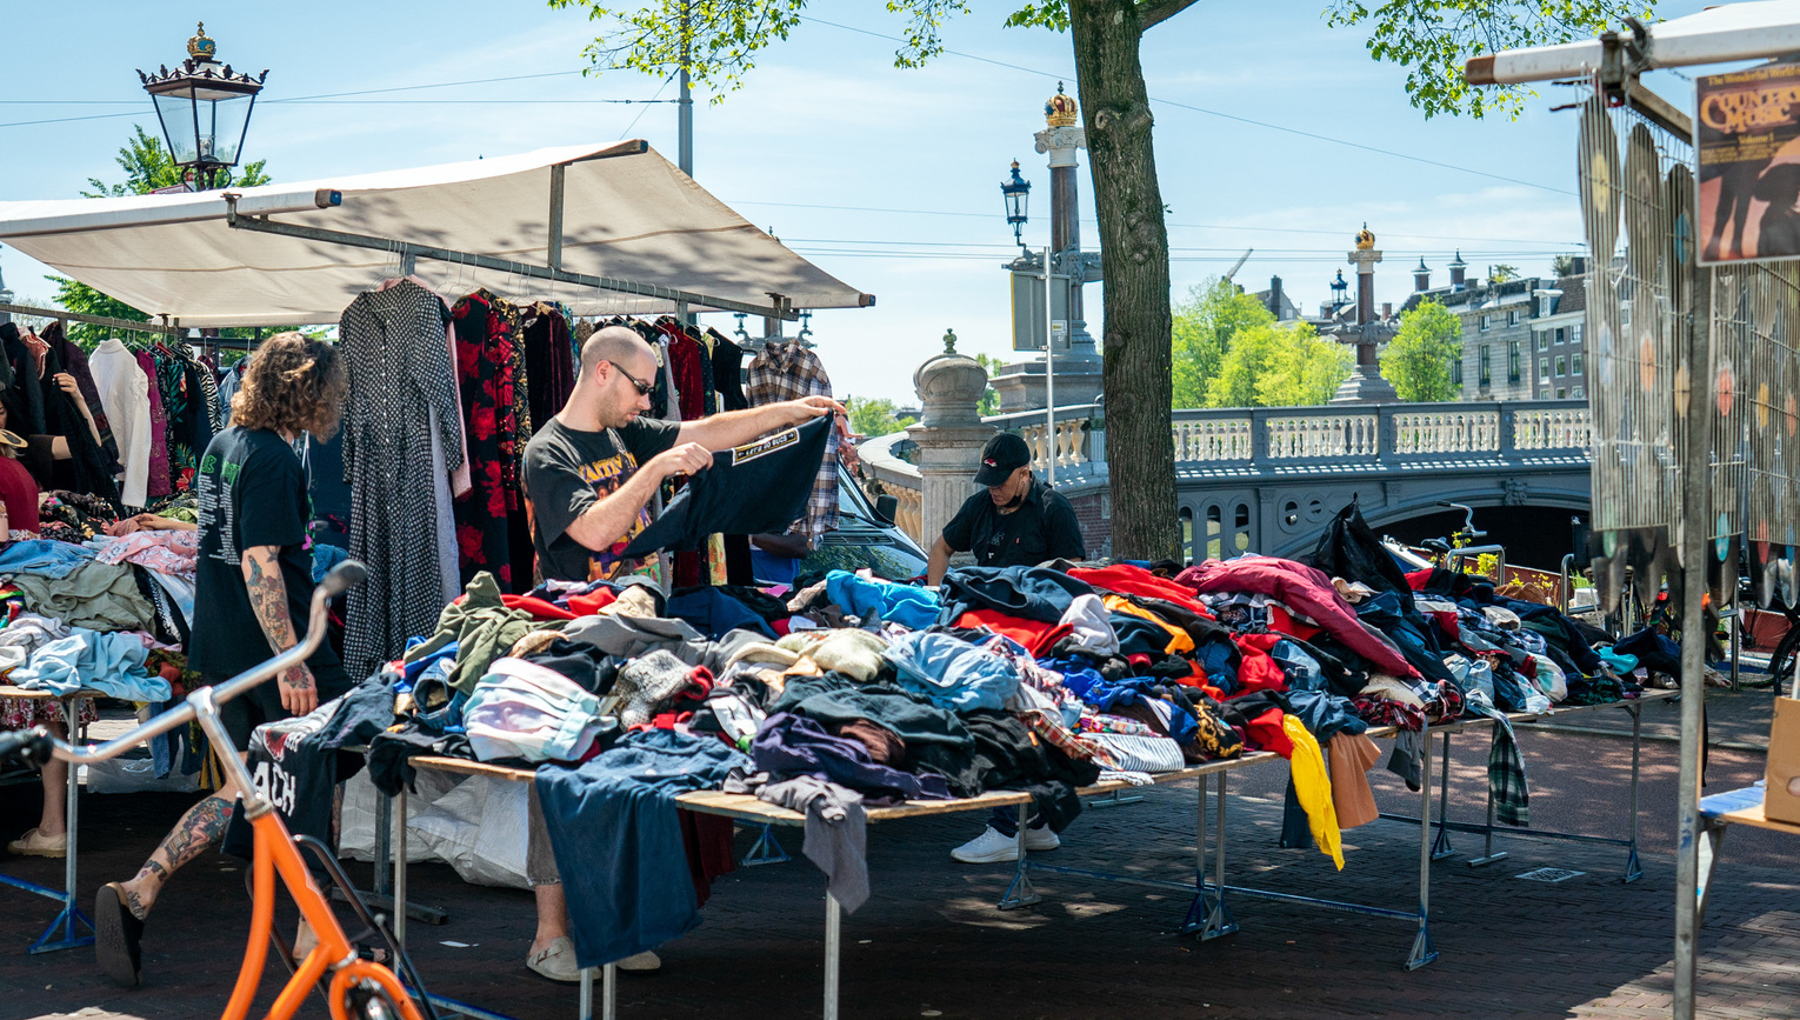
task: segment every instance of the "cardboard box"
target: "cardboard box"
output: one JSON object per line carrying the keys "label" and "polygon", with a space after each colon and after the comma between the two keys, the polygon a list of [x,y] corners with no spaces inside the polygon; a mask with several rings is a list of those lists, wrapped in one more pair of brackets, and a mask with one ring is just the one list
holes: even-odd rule
{"label": "cardboard box", "polygon": [[1765,793],[1764,812],[1766,818],[1800,825],[1800,797],[1790,791],[1789,782],[1800,777],[1800,699],[1779,697],[1774,699],[1774,712],[1767,757],[1767,780]]}

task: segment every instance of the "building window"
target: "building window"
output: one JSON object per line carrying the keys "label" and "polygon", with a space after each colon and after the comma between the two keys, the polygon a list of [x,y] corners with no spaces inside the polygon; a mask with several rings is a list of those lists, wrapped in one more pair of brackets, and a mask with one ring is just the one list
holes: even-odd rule
{"label": "building window", "polygon": [[1537,350],[1542,351],[1548,350],[1550,342],[1550,332],[1546,330],[1536,332],[1536,338]]}
{"label": "building window", "polygon": [[1544,399],[1546,400],[1551,399],[1551,391],[1548,389],[1543,389],[1540,394],[1540,399]]}
{"label": "building window", "polygon": [[1558,388],[1556,391],[1556,395],[1557,399],[1566,399],[1568,391],[1564,388]]}
{"label": "building window", "polygon": [[1490,347],[1484,344],[1479,350],[1478,375],[1479,386],[1486,387],[1491,384]]}
{"label": "building window", "polygon": [[1575,386],[1571,388],[1570,393],[1572,398],[1580,399],[1585,397],[1584,386]]}
{"label": "building window", "polygon": [[1490,329],[1492,322],[1492,316],[1488,314],[1483,314],[1479,316],[1479,322],[1478,327],[1479,331],[1486,331]]}
{"label": "building window", "polygon": [[1520,344],[1517,340],[1508,342],[1508,377],[1509,383],[1519,383],[1522,373]]}
{"label": "building window", "polygon": [[1567,339],[1567,329],[1559,326],[1555,331],[1555,342],[1559,344],[1564,343]]}
{"label": "building window", "polygon": [[1450,368],[1451,380],[1454,385],[1459,388],[1463,385],[1463,365],[1460,353],[1450,361]]}
{"label": "building window", "polygon": [[1555,358],[1555,376],[1559,378],[1566,376],[1567,359],[1561,355]]}
{"label": "building window", "polygon": [[1571,340],[1576,343],[1581,343],[1583,336],[1583,323],[1576,323],[1571,328]]}
{"label": "building window", "polygon": [[1584,356],[1578,353],[1571,356],[1571,375],[1580,376],[1584,374]]}
{"label": "building window", "polygon": [[1519,322],[1519,312],[1516,310],[1511,310],[1508,313],[1507,325],[1512,326],[1516,326]]}
{"label": "building window", "polygon": [[1550,376],[1550,358],[1539,358],[1539,376],[1540,380],[1547,380]]}

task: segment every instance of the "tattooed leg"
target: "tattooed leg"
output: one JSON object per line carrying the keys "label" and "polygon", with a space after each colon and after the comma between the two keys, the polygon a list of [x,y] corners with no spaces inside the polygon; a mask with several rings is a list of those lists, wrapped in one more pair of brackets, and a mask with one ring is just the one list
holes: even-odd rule
{"label": "tattooed leg", "polygon": [[222,838],[238,795],[237,789],[229,783],[192,807],[162,841],[134,878],[122,884],[128,909],[140,920],[145,919],[167,880],[184,865],[218,843]]}

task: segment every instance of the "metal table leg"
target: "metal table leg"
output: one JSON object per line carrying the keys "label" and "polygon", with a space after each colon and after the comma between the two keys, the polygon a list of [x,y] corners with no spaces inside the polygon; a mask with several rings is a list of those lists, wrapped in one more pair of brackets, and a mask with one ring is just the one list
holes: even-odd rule
{"label": "metal table leg", "polygon": [[791,858],[774,836],[772,824],[763,823],[755,842],[739,863],[745,867],[788,862]]}
{"label": "metal table leg", "polygon": [[1639,792],[1641,745],[1641,704],[1628,705],[1633,721],[1632,768],[1629,801],[1629,833],[1628,856],[1622,881],[1628,884],[1641,878],[1642,874],[1638,853],[1639,813]]}
{"label": "metal table leg", "polygon": [[[71,763],[66,786],[65,819],[66,843],[64,885],[60,891],[20,879],[0,875],[0,882],[61,902],[62,908],[44,931],[27,950],[32,955],[91,945],[94,941],[92,920],[76,906],[78,843],[79,767]],[[78,739],[76,698],[64,698],[59,700],[67,732],[72,740]],[[59,927],[63,930],[60,938],[54,937]],[[78,934],[85,927],[87,934]]]}
{"label": "metal table leg", "polygon": [[1086,806],[1093,809],[1109,808],[1142,802],[1145,798],[1140,793],[1129,796],[1121,796],[1120,790],[1115,790],[1107,795],[1093,798],[1088,801]]}
{"label": "metal table leg", "polygon": [[378,897],[389,896],[391,888],[389,881],[388,869],[393,861],[391,842],[393,815],[391,798],[378,796],[376,818],[376,861],[373,870],[371,891]]}
{"label": "metal table leg", "polygon": [[616,1020],[616,995],[617,973],[615,964],[607,964],[600,968],[583,968],[581,972],[578,1013],[580,1020],[593,1020],[594,976],[597,970],[601,976],[601,1013],[603,1020]]}
{"label": "metal table leg", "polygon": [[[823,1020],[839,1020],[839,986],[841,955],[841,912],[839,903],[828,890],[826,896],[826,947]],[[1021,816],[1021,834],[1025,822]]]}
{"label": "metal table leg", "polygon": [[1012,880],[997,907],[1003,911],[1031,905],[1041,902],[1042,896],[1036,892],[1027,874],[1028,866],[1026,844],[1026,835],[1030,804],[1026,803],[1018,806],[1017,812],[1016,851],[1015,872]]}
{"label": "metal table leg", "polygon": [[1443,747],[1441,776],[1440,780],[1439,821],[1437,835],[1432,848],[1432,859],[1437,860],[1452,856],[1456,853],[1450,841],[1447,810],[1450,775],[1450,747],[1452,734],[1447,731],[1442,734]]}
{"label": "metal table leg", "polygon": [[1421,816],[1419,873],[1418,928],[1414,943],[1404,966],[1408,970],[1415,970],[1436,960],[1438,955],[1429,933],[1429,897],[1432,838],[1430,821],[1431,813],[1431,772],[1432,758],[1429,725],[1421,731]]}
{"label": "metal table leg", "polygon": [[1179,933],[1197,935],[1201,941],[1235,933],[1239,927],[1225,901],[1224,867],[1225,851],[1225,773],[1220,772],[1219,779],[1218,814],[1214,881],[1209,889],[1205,876],[1207,841],[1207,776],[1198,777],[1197,784],[1195,894]]}
{"label": "metal table leg", "polygon": [[[394,900],[398,903],[407,904],[407,871],[408,855],[407,836],[408,814],[407,791],[402,784],[397,800],[399,826],[397,855],[393,867]],[[401,948],[405,948],[407,909],[393,910],[391,925],[397,942]]]}
{"label": "metal table leg", "polygon": [[[1493,840],[1495,829],[1495,808],[1492,787],[1489,784],[1486,801],[1486,821],[1484,829],[1484,854],[1480,857],[1471,859],[1466,862],[1470,868],[1481,867],[1507,858],[1509,854],[1505,851],[1496,852],[1493,847]],[[1498,726],[1496,724],[1491,739],[1498,740]],[[1449,769],[1447,760],[1444,768]]]}

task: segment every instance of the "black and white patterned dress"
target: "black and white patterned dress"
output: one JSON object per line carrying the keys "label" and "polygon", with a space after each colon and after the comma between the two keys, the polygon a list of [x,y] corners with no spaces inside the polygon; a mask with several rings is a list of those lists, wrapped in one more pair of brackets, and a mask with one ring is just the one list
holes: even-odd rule
{"label": "black and white patterned dress", "polygon": [[407,280],[386,289],[361,295],[346,309],[340,321],[339,346],[348,371],[349,391],[342,423],[345,480],[353,487],[349,553],[369,567],[368,580],[349,594],[344,664],[352,677],[367,677],[382,663],[400,656],[407,637],[432,633],[442,608],[444,591],[434,495],[433,424],[445,468],[453,470],[462,463],[455,371],[445,339],[448,310],[435,294]]}

